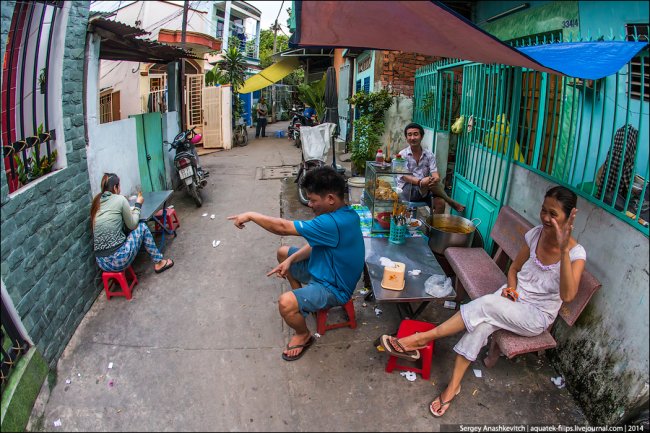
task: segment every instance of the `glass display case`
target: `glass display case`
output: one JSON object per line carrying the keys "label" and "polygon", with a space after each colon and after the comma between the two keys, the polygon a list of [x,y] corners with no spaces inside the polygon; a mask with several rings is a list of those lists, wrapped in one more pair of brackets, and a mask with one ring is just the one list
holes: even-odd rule
{"label": "glass display case", "polygon": [[402,202],[399,193],[401,192],[398,188],[398,178],[402,176],[412,174],[405,168],[399,168],[389,164],[383,164],[367,161],[365,174],[364,203],[369,208],[372,219],[371,232],[390,232],[390,220],[395,202]]}

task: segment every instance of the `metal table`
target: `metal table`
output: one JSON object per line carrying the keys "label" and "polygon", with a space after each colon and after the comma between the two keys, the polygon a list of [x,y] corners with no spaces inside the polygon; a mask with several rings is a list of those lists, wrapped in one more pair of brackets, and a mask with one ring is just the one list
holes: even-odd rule
{"label": "metal table", "polygon": [[[165,191],[142,192],[144,199],[140,214],[140,221],[152,221],[156,223],[162,228],[161,233],[162,235],[160,249],[161,253],[164,249],[165,243],[165,233],[176,236],[176,231],[169,228],[167,226],[164,222],[166,220],[167,212],[167,208],[166,203],[173,192],[173,190],[163,190]],[[162,217],[156,217],[155,213],[161,209],[163,210]],[[129,202],[133,206],[135,199]]]}
{"label": "metal table", "polygon": [[[445,275],[444,271],[431,251],[424,237],[408,237],[403,245],[392,245],[387,238],[364,238],[365,250],[365,274],[366,282],[372,289],[372,294],[377,301],[395,303],[402,318],[407,317],[414,319],[421,314],[431,301],[439,299],[454,299],[450,298],[436,298],[426,293],[424,283],[432,274]],[[395,262],[401,262],[406,265],[405,286],[402,291],[387,290],[381,287],[384,269],[380,262],[380,257],[385,257]],[[408,270],[420,269],[421,273],[417,276],[409,275]],[[411,306],[412,302],[420,302],[419,306],[414,312]]]}

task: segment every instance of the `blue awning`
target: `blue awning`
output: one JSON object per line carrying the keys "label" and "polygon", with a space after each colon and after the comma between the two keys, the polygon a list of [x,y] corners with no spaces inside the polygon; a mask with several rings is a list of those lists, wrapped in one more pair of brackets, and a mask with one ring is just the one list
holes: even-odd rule
{"label": "blue awning", "polygon": [[645,42],[600,41],[596,42],[578,42],[556,43],[518,48],[521,52],[542,65],[560,72],[565,75],[585,79],[597,79],[614,74],[622,68],[648,44]]}

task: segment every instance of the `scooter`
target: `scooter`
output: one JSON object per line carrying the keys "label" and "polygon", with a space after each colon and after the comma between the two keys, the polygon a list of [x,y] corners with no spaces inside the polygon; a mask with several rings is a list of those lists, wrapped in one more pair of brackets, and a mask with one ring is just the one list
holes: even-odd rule
{"label": "scooter", "polygon": [[202,199],[200,191],[207,183],[208,172],[202,170],[198,163],[198,155],[194,146],[202,140],[202,134],[195,133],[194,128],[192,129],[179,133],[170,145],[170,152],[173,148],[176,152],[174,159],[174,165],[177,170],[182,183],[187,191],[194,201],[197,207],[202,207]]}
{"label": "scooter", "polygon": [[306,190],[303,185],[305,176],[309,171],[319,167],[325,166],[331,145],[331,140],[335,130],[336,125],[332,123],[326,123],[311,127],[302,127],[303,139],[301,157],[301,161],[296,178],[294,182],[298,184],[298,195],[300,202],[304,205],[308,205],[309,201]]}

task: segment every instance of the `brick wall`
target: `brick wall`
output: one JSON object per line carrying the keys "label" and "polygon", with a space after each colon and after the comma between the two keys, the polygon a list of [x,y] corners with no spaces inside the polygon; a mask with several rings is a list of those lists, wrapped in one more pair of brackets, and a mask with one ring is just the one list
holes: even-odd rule
{"label": "brick wall", "polygon": [[[96,298],[100,289],[98,268],[94,261],[89,213],[91,196],[87,167],[82,99],[83,83],[84,53],[89,7],[89,2],[83,1],[64,2],[70,9],[66,30],[62,81],[63,133],[56,135],[65,139],[67,167],[25,187],[10,198],[3,164],[0,176],[1,190],[1,208],[0,227],[2,231],[0,275],[29,335],[52,368],[82,319]],[[3,56],[14,3],[4,1],[2,7],[2,52]]]}
{"label": "brick wall", "polygon": [[408,97],[412,97],[414,93],[415,72],[418,68],[432,63],[441,59],[441,57],[427,56],[415,53],[407,53],[400,51],[378,51],[377,55],[381,56],[381,69],[379,73],[378,81],[383,89],[390,87],[395,94],[402,94]]}

